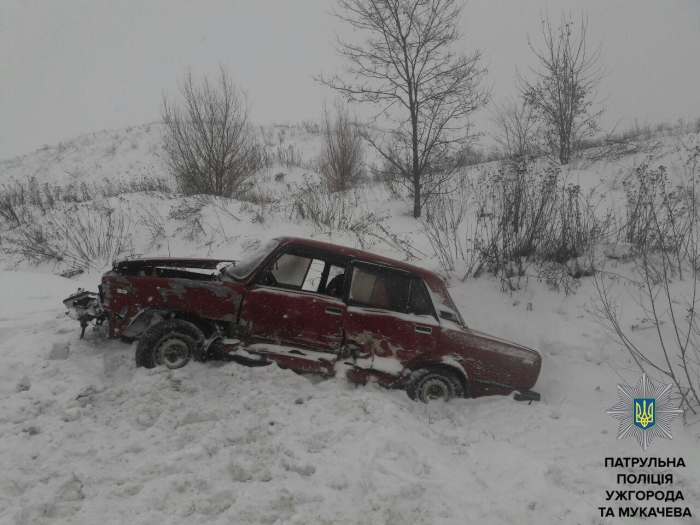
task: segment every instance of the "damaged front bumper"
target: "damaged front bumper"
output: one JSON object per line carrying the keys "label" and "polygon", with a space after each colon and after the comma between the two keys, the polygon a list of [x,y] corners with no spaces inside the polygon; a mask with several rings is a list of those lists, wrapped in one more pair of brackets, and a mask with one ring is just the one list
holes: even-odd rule
{"label": "damaged front bumper", "polygon": [[68,309],[66,315],[72,319],[79,321],[82,329],[80,338],[82,339],[86,328],[90,322],[94,320],[96,326],[101,326],[106,318],[106,314],[103,310],[99,294],[93,292],[89,292],[79,288],[77,292],[66,298],[63,302]]}

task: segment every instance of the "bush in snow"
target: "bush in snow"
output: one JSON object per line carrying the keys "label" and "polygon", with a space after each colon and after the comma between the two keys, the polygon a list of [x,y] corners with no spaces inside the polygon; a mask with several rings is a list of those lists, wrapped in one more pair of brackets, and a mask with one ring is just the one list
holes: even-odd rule
{"label": "bush in snow", "polygon": [[368,194],[361,188],[343,192],[330,192],[324,183],[310,181],[306,176],[303,183],[295,186],[291,198],[291,206],[287,212],[290,219],[311,221],[317,232],[329,235],[333,233],[348,234],[352,235],[361,249],[368,249],[379,241],[402,253],[409,259],[416,257],[415,249],[406,237],[392,233],[385,223],[390,216],[380,209],[371,210],[367,204]]}
{"label": "bush in snow", "polygon": [[278,147],[273,157],[274,161],[289,169],[296,167],[302,167],[303,160],[303,156],[302,152],[294,148],[294,146],[290,144],[287,148]]}
{"label": "bush in snow", "polygon": [[182,192],[187,195],[204,194],[235,198],[247,189],[252,178],[265,164],[264,152],[257,140],[257,136],[249,122],[250,107],[245,104],[245,100],[239,93],[226,71],[222,69],[217,82],[212,82],[206,78],[198,86],[189,72],[181,88],[182,102],[177,104],[164,97],[161,111],[165,127],[163,138],[164,162],[169,173],[173,176]]}
{"label": "bush in snow", "polygon": [[311,221],[316,229],[321,232],[348,232],[353,234],[363,248],[373,245],[371,238],[383,221],[387,220],[387,215],[379,211],[370,211],[367,205],[367,196],[359,189],[346,192],[332,192],[322,183],[314,183],[305,177],[302,184],[296,185],[292,197],[291,218]]}
{"label": "bush in snow", "polygon": [[364,177],[364,149],[359,127],[352,119],[346,106],[340,101],[335,102],[335,119],[332,118],[327,107],[324,108],[324,119],[322,123],[322,149],[317,161],[317,169],[327,187],[331,192],[348,190],[358,185]]}
{"label": "bush in snow", "polygon": [[78,269],[99,271],[111,264],[114,259],[133,252],[132,239],[132,223],[129,213],[125,213],[120,209],[91,205],[71,205],[56,207],[44,213],[28,213],[24,222],[9,233],[3,246],[3,251],[12,256],[18,256],[33,263],[48,262],[63,265],[71,269]]}
{"label": "bush in snow", "polygon": [[[305,132],[311,135],[318,135],[321,130],[319,123],[310,119],[308,119],[301,122],[301,125]],[[700,123],[700,118],[699,121]]]}
{"label": "bush in snow", "polygon": [[[626,194],[626,221],[623,231],[624,236],[623,240],[633,245],[642,254],[661,250],[673,254],[679,271],[682,262],[688,255],[688,239],[695,224],[696,202],[697,195],[694,186],[696,182],[693,175],[689,173],[679,185],[669,181],[665,166],[660,166],[654,170],[650,168],[651,158],[647,158],[643,163],[634,170],[623,184]],[[694,173],[694,166],[689,163],[690,171]]]}
{"label": "bush in snow", "polygon": [[488,118],[495,125],[495,130],[492,136],[500,149],[504,153],[510,158],[524,156],[533,154],[535,150],[536,119],[534,113],[534,108],[522,99],[510,99],[499,104],[494,102],[489,110],[490,114]]}
{"label": "bush in snow", "polygon": [[27,183],[14,181],[4,185],[0,189],[0,218],[11,228],[23,223],[25,219],[30,220],[31,214],[37,211],[44,213],[63,203],[79,203],[91,201],[99,197],[108,198],[128,193],[144,193],[162,195],[172,194],[172,188],[165,178],[146,174],[138,177],[114,181],[106,179],[99,183],[75,182],[64,185],[48,183],[41,184],[32,176]]}
{"label": "bush in snow", "polygon": [[[640,321],[630,325],[625,320],[618,298],[612,294],[612,284],[620,279],[619,272],[601,272],[595,279],[597,298],[593,305],[593,312],[597,320],[612,336],[615,340],[627,349],[639,369],[654,378],[673,382],[680,396],[676,404],[691,414],[700,414],[700,317],[696,310],[697,298],[700,293],[700,190],[697,186],[698,166],[700,162],[700,144],[686,149],[685,170],[681,182],[672,186],[667,179],[665,169],[650,170],[647,162],[634,171],[635,188],[628,191],[628,224],[624,231],[627,239],[635,245],[632,277],[624,288],[641,310]],[[632,332],[649,328],[649,334],[657,340],[656,352],[646,351]]]}
{"label": "bush in snow", "polygon": [[555,288],[563,286],[566,292],[573,291],[568,278],[577,278],[592,272],[592,250],[595,243],[605,235],[608,229],[608,217],[598,219],[589,197],[583,194],[579,186],[560,180],[560,168],[550,165],[537,171],[523,159],[501,166],[494,176],[481,181],[476,188],[478,212],[474,236],[474,247],[479,253],[480,261],[475,270],[476,274],[488,270],[500,275],[508,289],[515,289],[529,264],[537,262],[539,269],[538,278],[543,279]]}
{"label": "bush in snow", "polygon": [[[442,266],[448,273],[456,269],[458,261],[476,261],[469,255],[469,243],[468,234],[462,226],[468,211],[473,204],[469,187],[466,183],[462,183],[455,190],[434,196],[425,207],[425,216],[420,219],[421,228]],[[467,275],[473,271],[473,263],[467,270]]]}
{"label": "bush in snow", "polygon": [[[583,195],[579,186],[560,181],[560,168],[551,165],[537,170],[525,159],[516,159],[500,166],[495,172],[485,170],[469,188],[464,183],[430,200],[422,227],[444,269],[449,273],[456,270],[458,263],[464,270],[464,277],[490,271],[502,279],[504,291],[518,289],[528,267],[535,264],[537,271],[533,276],[544,280],[557,289],[562,288],[569,294],[576,286],[576,279],[592,272],[592,252],[594,244],[606,234],[609,228],[609,217],[597,218],[589,196]],[[475,206],[476,221],[466,225],[467,210]]]}

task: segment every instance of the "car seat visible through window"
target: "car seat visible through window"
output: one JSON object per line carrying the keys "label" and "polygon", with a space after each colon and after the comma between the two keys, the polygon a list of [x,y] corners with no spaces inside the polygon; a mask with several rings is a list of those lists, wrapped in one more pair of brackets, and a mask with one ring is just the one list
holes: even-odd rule
{"label": "car seat visible through window", "polygon": [[342,295],[345,274],[343,273],[335,276],[327,285],[325,289],[325,294],[337,297],[341,297]]}

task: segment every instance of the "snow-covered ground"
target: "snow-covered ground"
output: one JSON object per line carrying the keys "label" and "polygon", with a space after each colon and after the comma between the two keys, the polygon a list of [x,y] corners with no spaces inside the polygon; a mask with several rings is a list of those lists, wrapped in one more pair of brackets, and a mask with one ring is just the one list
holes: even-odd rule
{"label": "snow-covered ground", "polygon": [[[107,340],[102,332],[87,331],[80,341],[78,324],[65,317],[61,301],[80,283],[60,277],[4,271],[0,275],[0,359],[0,523],[379,523],[602,523],[596,507],[605,505],[605,490],[616,490],[615,470],[603,466],[604,457],[643,455],[634,440],[615,441],[617,422],[603,412],[617,402],[615,383],[620,381],[608,363],[625,362],[625,354],[610,344],[584,316],[582,294],[566,298],[553,294],[528,311],[523,303],[516,305],[487,280],[473,281],[454,295],[463,313],[475,325],[542,350],[544,362],[538,388],[545,400],[529,405],[501,397],[423,405],[411,402],[404,393],[372,386],[356,387],[341,380],[318,380],[275,367],[249,368],[233,363],[192,363],[178,371],[135,369],[133,345]],[[692,430],[674,421],[674,441],[655,441],[648,455],[684,458],[688,467],[675,470],[675,490],[682,490],[691,508],[700,498],[700,448]]]}
{"label": "snow-covered ground", "polygon": [[[589,314],[594,289],[590,279],[568,297],[532,279],[523,290],[503,295],[498,279],[487,276],[462,282],[452,277],[450,291],[468,325],[541,351],[542,373],[535,389],[543,395],[542,403],[519,403],[508,397],[490,397],[424,405],[411,402],[403,392],[302,375],[276,367],[249,368],[233,363],[191,363],[178,371],[135,369],[133,345],[107,339],[103,331],[88,330],[81,341],[79,324],[65,317],[61,300],[81,286],[95,290],[99,272],[68,279],[52,274],[64,269],[50,265],[32,266],[7,260],[13,270],[0,273],[0,524],[74,523],[407,524],[517,524],[700,523],[700,425],[685,426],[679,417],[672,422],[673,440],[656,439],[645,454],[634,439],[616,440],[618,422],[604,412],[618,402],[616,383],[635,383],[639,378],[626,351],[611,341]],[[325,232],[278,209],[261,222],[255,220],[254,209],[241,203],[226,205],[235,218],[210,204],[203,212],[204,233],[198,242],[183,235],[184,218],[170,213],[177,199],[128,194],[109,201],[134,210],[157,210],[165,228],[157,239],[134,222],[134,244],[136,253],[236,257],[256,240],[280,234],[291,234],[356,245],[358,240],[351,233]],[[606,492],[629,488],[616,485],[616,474],[650,470],[605,468],[605,457],[683,457],[687,467],[673,469],[674,485],[662,488],[682,491],[686,501],[661,505],[690,506],[693,519],[601,519],[598,507],[624,504],[606,501]],[[436,271],[441,268],[403,204],[371,191],[366,207],[386,214],[386,227],[427,255],[412,262]],[[0,164],[0,183],[53,173],[52,182],[69,183],[67,164],[61,176],[48,150]],[[122,140],[126,153],[143,152],[129,161],[109,152],[115,173],[132,161],[135,169],[158,169],[145,144],[158,142],[144,130],[135,146]],[[613,187],[615,178],[640,159],[625,159],[623,164],[600,164],[569,175],[592,186],[602,180]],[[300,167],[285,171],[283,181],[271,177],[266,184],[281,194],[310,171]],[[85,142],[90,149],[73,152],[73,163],[94,166],[103,150]],[[369,249],[400,259],[407,256],[393,245],[379,241]],[[298,145],[310,160],[317,143],[298,129]],[[653,352],[656,343],[646,330],[632,333],[636,342]],[[631,301],[625,304],[625,322],[632,323],[639,313]]]}

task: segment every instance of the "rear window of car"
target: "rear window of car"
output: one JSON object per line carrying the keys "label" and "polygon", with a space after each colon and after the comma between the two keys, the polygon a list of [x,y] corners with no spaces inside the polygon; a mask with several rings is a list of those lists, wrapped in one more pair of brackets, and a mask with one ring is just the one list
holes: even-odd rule
{"label": "rear window of car", "polygon": [[226,274],[230,277],[236,280],[243,280],[249,277],[265,258],[275,250],[280,243],[280,239],[272,239],[238,261],[233,265],[229,266],[226,271]]}
{"label": "rear window of car", "polygon": [[405,313],[407,312],[411,280],[411,275],[402,272],[382,267],[359,265],[354,267],[352,277],[349,300],[352,305],[365,306]]}

